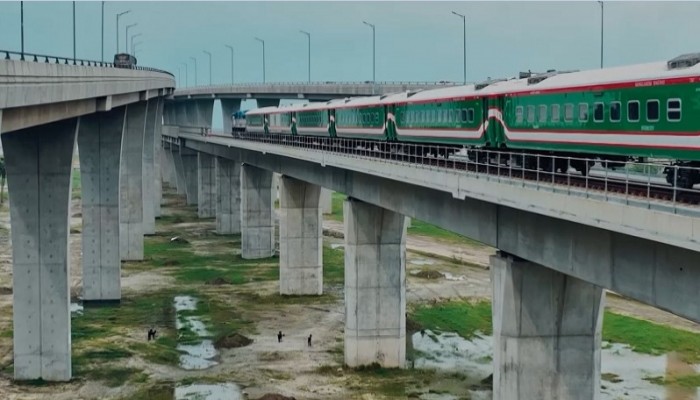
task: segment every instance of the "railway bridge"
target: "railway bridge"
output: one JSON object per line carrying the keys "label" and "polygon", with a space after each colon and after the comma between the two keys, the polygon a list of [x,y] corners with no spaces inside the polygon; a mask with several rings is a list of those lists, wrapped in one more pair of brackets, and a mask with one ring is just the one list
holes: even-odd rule
{"label": "railway bridge", "polygon": [[[218,229],[231,229],[242,234],[242,255],[245,259],[271,256],[279,239],[280,294],[320,294],[322,290],[322,245],[319,194],[322,187],[348,195],[344,205],[345,237],[345,362],[352,367],[376,362],[389,367],[404,367],[406,340],[405,216],[414,217],[497,248],[500,252],[491,258],[494,346],[494,399],[572,398],[592,399],[599,398],[601,329],[606,289],[700,322],[700,308],[696,300],[700,289],[700,222],[696,206],[679,203],[676,196],[660,200],[631,191],[612,191],[614,179],[606,177],[580,179],[604,181],[606,185],[574,185],[571,177],[538,173],[535,178],[512,167],[497,167],[434,157],[417,151],[403,157],[358,141],[343,141],[337,146],[326,146],[316,138],[300,137],[294,139],[269,136],[234,138],[227,134],[205,136],[182,129],[165,114],[163,178],[184,192],[196,187],[200,196],[198,207],[216,215]],[[273,207],[273,173],[280,174],[279,238],[274,234]],[[181,166],[185,158],[197,159],[199,173],[185,175]]]}

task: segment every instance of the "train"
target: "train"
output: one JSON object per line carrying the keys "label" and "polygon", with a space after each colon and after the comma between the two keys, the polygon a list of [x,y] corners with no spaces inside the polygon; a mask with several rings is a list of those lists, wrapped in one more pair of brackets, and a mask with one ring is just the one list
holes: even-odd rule
{"label": "train", "polygon": [[[609,168],[621,167],[628,161],[664,160],[666,180],[677,187],[689,188],[700,182],[700,94],[700,53],[689,53],[662,62],[580,71],[521,72],[517,77],[489,80],[474,84],[375,96],[336,99],[323,103],[310,103],[253,109],[245,113],[245,128],[234,128],[234,134],[244,132],[272,135],[318,136],[331,141],[337,138],[373,140],[396,149],[403,144],[437,144],[444,148],[467,149],[467,154],[484,154],[473,149],[499,150],[522,155],[517,162],[530,169],[540,169],[565,172],[571,167],[586,175],[596,159],[605,160]],[[416,151],[422,146],[410,146]]]}

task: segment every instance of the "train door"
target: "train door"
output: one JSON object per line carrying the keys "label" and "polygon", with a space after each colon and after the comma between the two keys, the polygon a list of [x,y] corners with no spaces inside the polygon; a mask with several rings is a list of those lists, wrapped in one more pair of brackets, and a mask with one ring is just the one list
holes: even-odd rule
{"label": "train door", "polygon": [[485,112],[487,116],[488,123],[486,127],[486,141],[488,142],[488,146],[494,148],[501,148],[506,146],[503,123],[501,123],[503,110],[504,110],[504,97],[500,96],[495,96],[484,99],[484,103],[486,104]]}

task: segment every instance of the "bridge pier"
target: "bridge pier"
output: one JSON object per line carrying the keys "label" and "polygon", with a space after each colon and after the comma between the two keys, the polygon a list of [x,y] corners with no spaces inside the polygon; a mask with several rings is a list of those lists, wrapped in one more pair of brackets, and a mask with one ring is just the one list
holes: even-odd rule
{"label": "bridge pier", "polygon": [[66,381],[71,379],[71,337],[70,300],[70,256],[68,252],[69,216],[71,189],[71,166],[76,136],[78,118],[73,118],[2,134],[1,138],[5,156],[10,204],[13,266],[13,322],[14,378],[18,380],[44,379],[50,381]]}
{"label": "bridge pier", "polygon": [[164,161],[164,153],[162,145],[163,113],[165,99],[159,96],[155,119],[154,148],[155,154],[153,171],[154,171],[155,198],[153,203],[154,209],[154,217],[159,218],[162,213],[161,207],[162,197],[162,187],[163,179],[161,166]]}
{"label": "bridge pier", "polygon": [[198,218],[212,218],[216,216],[216,198],[217,194],[216,187],[216,157],[202,152],[198,153],[198,167],[197,171],[198,175]]}
{"label": "bridge pier", "polygon": [[120,175],[120,254],[122,260],[143,260],[144,212],[143,189],[143,165],[144,139],[148,106],[148,101],[142,101],[127,106],[126,119],[123,135],[121,154]]}
{"label": "bridge pier", "polygon": [[377,363],[385,367],[405,367],[406,342],[405,325],[406,300],[405,283],[405,220],[404,215],[350,198],[344,204],[345,248],[345,323],[344,344],[345,363],[352,367]]}
{"label": "bridge pier", "polygon": [[243,259],[255,259],[271,257],[275,252],[275,229],[273,217],[273,186],[272,172],[249,165],[243,164],[241,168],[241,230],[242,234],[241,255]]}
{"label": "bridge pier", "polygon": [[175,118],[176,125],[181,126],[192,126],[193,122],[190,121],[193,117],[189,115],[190,111],[188,106],[187,108],[187,103],[183,101],[178,101],[180,102],[175,102],[175,112],[176,120]]}
{"label": "bridge pier", "polygon": [[321,188],[320,199],[320,205],[322,209],[322,214],[327,215],[332,214],[332,193],[331,189]]}
{"label": "bridge pier", "polygon": [[319,202],[322,187],[282,175],[280,179],[280,216],[279,220],[280,274],[280,295],[321,295],[323,291],[322,236],[322,220]]}
{"label": "bridge pier", "polygon": [[177,194],[186,196],[187,191],[186,188],[186,178],[185,173],[184,166],[180,152],[180,146],[175,144],[171,144],[171,153],[173,158],[174,170],[174,177],[177,190]]}
{"label": "bridge pier", "polygon": [[241,99],[220,99],[221,106],[222,110],[223,126],[224,132],[228,134],[232,133],[232,114],[240,110]]}
{"label": "bridge pier", "polygon": [[264,99],[258,98],[256,100],[258,108],[269,107],[278,107],[280,103],[280,99]]}
{"label": "bridge pier", "polygon": [[185,147],[181,144],[179,149],[183,175],[183,185],[186,196],[186,205],[198,205],[198,152],[192,150]]}
{"label": "bridge pier", "polygon": [[542,399],[598,399],[600,390],[600,353],[604,295],[602,288],[531,262],[520,260],[500,253],[490,258],[493,293],[494,370],[493,389],[493,400]]}
{"label": "bridge pier", "polygon": [[81,117],[78,136],[82,191],[82,251],[83,299],[87,301],[120,301],[121,295],[120,270],[121,266],[120,253],[119,186],[120,157],[127,107],[121,107],[107,112],[91,114]]}
{"label": "bridge pier", "polygon": [[216,230],[218,234],[236,234],[241,233],[241,166],[239,162],[226,159],[221,157],[216,157],[216,189],[217,193],[216,200]]}
{"label": "bridge pier", "polygon": [[143,144],[142,177],[145,190],[143,190],[143,228],[144,234],[149,235],[155,234],[155,208],[156,194],[154,188],[151,183],[154,182],[155,176],[155,133],[158,122],[156,121],[159,99],[155,98],[148,101]]}

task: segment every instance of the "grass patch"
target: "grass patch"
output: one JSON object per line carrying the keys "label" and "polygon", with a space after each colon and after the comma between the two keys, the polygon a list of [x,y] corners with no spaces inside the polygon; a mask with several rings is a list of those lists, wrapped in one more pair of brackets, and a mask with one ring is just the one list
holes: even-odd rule
{"label": "grass patch", "polygon": [[142,388],[131,394],[121,398],[124,400],[172,400],[174,397],[174,386],[169,383],[161,383],[153,386]]}
{"label": "grass patch", "polygon": [[345,257],[344,251],[338,249],[334,249],[329,246],[323,246],[323,278],[324,284],[340,284],[344,283],[344,267]]}
{"label": "grass patch", "polygon": [[148,381],[148,376],[140,370],[132,368],[108,368],[102,367],[94,368],[94,367],[80,372],[76,371],[78,375],[90,380],[98,380],[103,382],[107,387],[118,387],[128,383],[142,383]]}
{"label": "grass patch", "polygon": [[463,301],[454,301],[439,304],[435,306],[422,305],[417,307],[409,313],[412,320],[414,321],[422,328],[439,331],[455,332],[461,336],[468,339],[472,338],[477,331],[487,334],[491,334],[492,330],[491,307],[491,303],[486,301],[482,301],[475,303]]}

